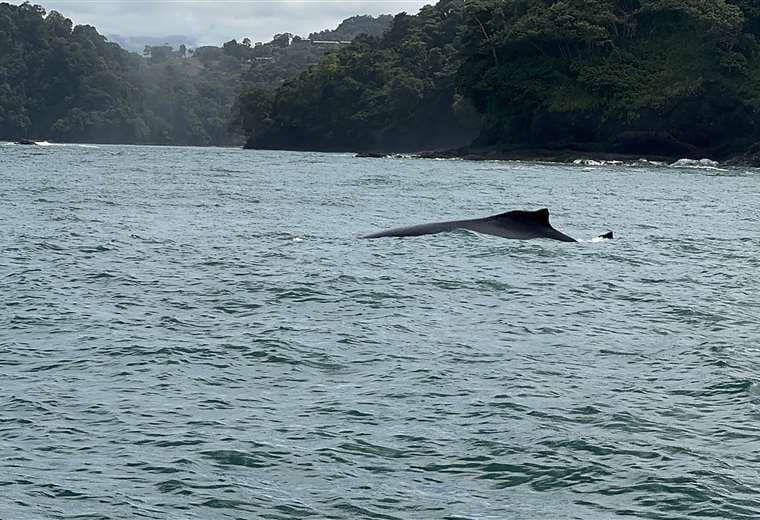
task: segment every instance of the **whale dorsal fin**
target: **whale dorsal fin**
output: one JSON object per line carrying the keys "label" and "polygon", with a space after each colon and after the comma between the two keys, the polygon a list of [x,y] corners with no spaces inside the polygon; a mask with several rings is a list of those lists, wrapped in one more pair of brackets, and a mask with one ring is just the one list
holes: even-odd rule
{"label": "whale dorsal fin", "polygon": [[549,218],[550,216],[548,208],[543,208],[535,211],[515,210],[500,214],[489,218],[499,219],[504,217],[526,221],[531,221],[546,226],[550,226]]}
{"label": "whale dorsal fin", "polygon": [[531,212],[527,212],[532,218],[538,222],[547,226],[550,226],[549,218],[550,216],[548,208],[543,208],[536,211]]}

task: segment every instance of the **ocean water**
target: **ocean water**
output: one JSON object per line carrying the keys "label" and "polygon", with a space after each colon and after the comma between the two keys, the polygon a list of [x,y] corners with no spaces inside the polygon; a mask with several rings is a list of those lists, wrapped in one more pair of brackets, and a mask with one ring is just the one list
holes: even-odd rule
{"label": "ocean water", "polygon": [[[760,172],[740,169],[551,165],[547,164],[355,158],[349,155],[182,148],[0,145],[0,519],[584,519],[760,518]],[[386,227],[549,207],[555,228],[583,240],[613,229],[616,240],[595,242],[513,241],[464,232],[406,239],[358,240],[357,236]]]}

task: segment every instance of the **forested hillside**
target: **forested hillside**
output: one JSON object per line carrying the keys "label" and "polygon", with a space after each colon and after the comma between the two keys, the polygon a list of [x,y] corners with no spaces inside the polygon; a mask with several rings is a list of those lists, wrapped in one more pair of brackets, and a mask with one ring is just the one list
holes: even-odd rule
{"label": "forested hillside", "polygon": [[67,141],[207,145],[239,144],[246,140],[249,147],[330,150],[410,151],[458,147],[487,150],[566,150],[722,158],[760,148],[760,18],[760,4],[751,0],[443,0],[412,15],[350,18],[334,30],[311,34],[312,40],[281,33],[265,44],[231,40],[220,47],[152,46],[142,55],[126,52],[89,26],[77,26],[60,14],[26,3],[18,6],[0,2],[0,139],[36,138]]}
{"label": "forested hillside", "polygon": [[136,140],[141,133],[143,115],[137,109],[140,93],[140,84],[131,72],[137,65],[134,58],[114,44],[110,44],[91,27],[83,26],[73,27],[72,22],[55,12],[44,18],[43,8],[26,4],[15,6],[3,3],[0,7],[0,139],[11,139],[36,135],[48,136],[48,131],[60,137],[75,135],[85,141],[100,136],[105,141],[120,139]]}
{"label": "forested hillside", "polygon": [[446,146],[467,136],[473,122],[466,107],[471,102],[483,119],[483,128],[471,148],[510,150],[521,149],[562,149],[683,156],[710,155],[719,158],[744,151],[760,139],[758,116],[760,101],[760,5],[755,0],[466,0],[443,0],[413,16],[397,15],[389,32],[379,38],[361,38],[271,94],[246,91],[248,146],[312,149],[375,149],[392,151]]}
{"label": "forested hillside", "polygon": [[19,6],[2,3],[0,9],[0,139],[35,138],[77,142],[188,144],[192,145],[227,144],[235,139],[228,130],[229,113],[240,86],[240,63],[219,61],[201,67],[175,52],[157,53],[157,57],[149,59],[125,51],[115,44],[109,42],[91,26],[73,26],[72,22],[57,12],[46,13],[42,7],[26,3]]}
{"label": "forested hillside", "polygon": [[351,17],[341,22],[337,28],[333,30],[325,30],[309,34],[309,40],[320,41],[347,41],[352,40],[360,35],[379,37],[389,28],[393,20],[393,16],[389,15],[382,15],[375,17],[364,15],[360,15]]}
{"label": "forested hillside", "polygon": [[465,57],[458,75],[461,90],[486,117],[486,123],[476,145],[564,146],[625,152],[688,156],[705,155],[723,157],[742,151],[760,139],[758,112],[760,105],[760,4],[753,0],[584,0],[562,1],[526,0],[480,0],[467,3],[467,26],[464,32]]}
{"label": "forested hillside", "polygon": [[[308,41],[289,34],[276,35],[271,42],[252,44],[247,38],[240,43],[232,39],[221,47],[210,46],[190,49],[185,47],[157,46],[146,47],[143,55],[129,53],[112,43],[90,26],[77,26],[58,12],[47,13],[42,7],[25,3],[18,6],[0,2],[0,141],[26,138],[81,142],[204,145],[242,144],[244,140],[236,105],[243,83],[271,91],[319,61],[324,54],[336,50],[339,46],[313,45]],[[360,17],[361,27],[376,31],[388,26],[388,19]],[[348,22],[347,27],[355,27],[356,23]]]}
{"label": "forested hillside", "polygon": [[243,95],[244,127],[249,138],[247,147],[331,150],[418,150],[422,148],[454,146],[472,141],[480,127],[479,118],[468,102],[456,93],[456,74],[462,64],[461,32],[466,26],[461,0],[443,0],[436,5],[423,7],[418,15],[399,14],[394,18],[391,28],[380,37],[360,36],[349,46],[325,57],[319,65],[308,70],[296,79],[287,82],[273,94],[250,88]]}

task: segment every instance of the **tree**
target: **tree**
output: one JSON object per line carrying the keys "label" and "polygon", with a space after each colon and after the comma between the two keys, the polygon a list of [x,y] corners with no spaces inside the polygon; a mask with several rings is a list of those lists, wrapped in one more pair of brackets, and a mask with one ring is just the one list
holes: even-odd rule
{"label": "tree", "polygon": [[[275,147],[335,150],[390,148],[398,150],[465,144],[475,136],[478,122],[459,117],[454,111],[456,86],[453,75],[459,65],[457,33],[462,24],[462,3],[446,2],[447,9],[424,9],[416,16],[401,14],[392,19],[380,38],[364,35],[357,36],[352,44],[326,55],[321,62],[279,88],[265,124],[248,133],[248,147]],[[331,36],[325,33],[314,33],[311,38]],[[241,109],[245,111],[246,104],[241,102]],[[255,120],[261,120],[260,116],[251,116]]]}
{"label": "tree", "polygon": [[290,33],[285,33],[281,34],[275,34],[272,41],[272,45],[276,47],[284,48],[289,46],[292,36]]}
{"label": "tree", "polygon": [[235,128],[242,128],[247,136],[255,137],[260,135],[266,131],[271,123],[271,112],[273,107],[274,97],[271,91],[258,88],[246,88],[239,97],[233,110],[234,116],[231,125]]}

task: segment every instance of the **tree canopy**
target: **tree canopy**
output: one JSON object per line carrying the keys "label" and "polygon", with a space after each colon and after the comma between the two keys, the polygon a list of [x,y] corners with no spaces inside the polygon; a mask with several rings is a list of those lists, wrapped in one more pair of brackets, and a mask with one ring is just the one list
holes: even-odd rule
{"label": "tree canopy", "polygon": [[308,39],[318,41],[347,41],[352,40],[360,35],[379,37],[383,35],[391,25],[393,18],[391,15],[382,15],[375,17],[364,15],[350,17],[342,21],[336,29],[332,30],[325,30],[310,34]]}
{"label": "tree canopy", "polygon": [[[41,7],[27,2],[18,6],[0,2],[0,139],[38,138],[64,141],[201,145],[243,144],[243,124],[251,119],[239,113],[239,106],[251,107],[250,101],[245,104],[239,96],[244,84],[271,91],[317,62],[333,48],[314,45],[291,34],[277,35],[270,42],[252,44],[248,37],[239,43],[233,39],[221,47],[209,46],[192,49],[185,45],[147,45],[141,55],[127,52],[101,35],[92,26],[76,26],[57,11],[47,12]],[[387,26],[387,20],[365,16],[360,22],[366,28]]]}
{"label": "tree canopy", "polygon": [[723,0],[518,0],[510,1],[478,0],[468,3],[464,37],[466,58],[458,74],[460,89],[487,118],[478,145],[508,144],[592,147],[627,152],[674,154],[693,154],[705,151],[723,155],[745,148],[759,137],[755,123],[760,65],[756,36],[758,9],[751,2]]}
{"label": "tree canopy", "polygon": [[464,24],[461,0],[443,0],[436,5],[423,7],[418,15],[397,14],[387,32],[380,37],[360,36],[349,46],[329,55],[295,79],[284,83],[269,100],[269,109],[251,115],[248,122],[248,147],[295,148],[329,150],[382,149],[409,150],[468,142],[477,134],[480,119],[456,91],[456,72],[461,64],[461,45],[459,33]]}
{"label": "tree canopy", "polygon": [[466,107],[474,106],[482,119],[482,127],[472,146],[507,149],[557,148],[671,155],[713,155],[719,158],[741,151],[760,140],[757,115],[760,104],[760,5],[752,0],[443,0],[413,16],[399,14],[382,38],[361,38],[277,90],[261,120],[255,122],[256,134],[249,134],[248,146],[324,149],[414,149],[446,146],[467,136],[473,122]]}
{"label": "tree canopy", "polygon": [[644,154],[727,157],[760,143],[760,5],[754,0],[442,0],[411,15],[401,13],[392,18],[357,16],[344,21],[336,30],[312,33],[309,40],[289,33],[276,34],[268,43],[231,40],[220,47],[146,45],[143,55],[128,53],[89,26],[76,26],[61,14],[29,3],[0,5],[0,139],[37,138],[76,141],[205,145],[246,143],[248,147],[324,150],[373,150],[402,151],[463,146],[498,149],[567,149]]}

